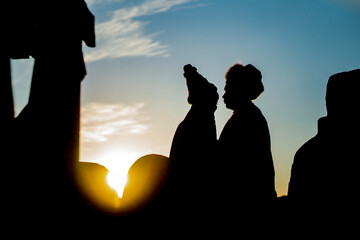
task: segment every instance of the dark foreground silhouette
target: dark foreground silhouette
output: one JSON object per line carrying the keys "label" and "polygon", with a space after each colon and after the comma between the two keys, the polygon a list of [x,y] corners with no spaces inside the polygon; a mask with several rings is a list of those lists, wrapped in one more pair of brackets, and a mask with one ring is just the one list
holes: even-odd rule
{"label": "dark foreground silhouette", "polygon": [[[82,42],[91,47],[95,47],[94,17],[83,0],[65,0],[60,2],[36,0],[30,1],[5,1],[4,11],[9,17],[2,32],[6,46],[0,55],[1,63],[1,106],[1,123],[5,128],[4,135],[3,154],[8,160],[2,162],[6,170],[2,176],[3,187],[10,197],[2,198],[2,206],[7,206],[3,216],[7,220],[5,226],[29,227],[36,232],[40,232],[47,227],[60,228],[67,228],[86,219],[86,211],[91,215],[94,211],[87,211],[86,204],[80,204],[81,200],[74,185],[74,173],[79,160],[80,90],[80,84],[86,74],[82,51]],[[18,117],[14,119],[14,106],[12,96],[10,59],[21,59],[31,57],[35,59],[33,71],[29,101]],[[40,230],[35,225],[42,226]]]}
{"label": "dark foreground silhouette", "polygon": [[[359,70],[335,74],[329,79],[326,98],[328,115],[319,120],[319,134],[302,146],[295,156],[289,186],[289,196],[277,200],[274,185],[274,170],[270,146],[270,136],[266,120],[259,109],[251,102],[262,93],[261,73],[251,65],[234,65],[227,73],[224,99],[226,106],[235,112],[224,128],[217,143],[214,112],[218,101],[217,89],[202,76],[190,64],[184,67],[189,94],[188,101],[191,107],[185,118],[179,125],[175,133],[169,158],[159,155],[148,155],[141,158],[129,170],[129,182],[124,191],[123,199],[119,200],[106,183],[107,168],[91,163],[78,163],[79,155],[80,84],[86,74],[82,51],[82,42],[91,47],[95,47],[94,18],[83,0],[46,1],[36,0],[31,1],[7,1],[7,12],[14,17],[4,28],[5,47],[0,54],[0,106],[2,114],[0,120],[3,131],[2,154],[3,158],[1,180],[2,234],[15,238],[14,233],[23,234],[26,238],[52,233],[51,238],[77,233],[84,237],[98,229],[108,229],[117,231],[125,236],[169,234],[168,238],[180,237],[214,236],[220,233],[223,239],[244,232],[249,225],[271,237],[273,232],[264,230],[275,227],[284,222],[293,222],[303,231],[299,219],[324,220],[330,213],[332,221],[339,214],[353,220],[352,214],[358,211],[359,163],[357,153],[359,145]],[[14,106],[11,85],[10,59],[27,58],[31,56],[35,59],[29,102],[18,117],[14,119]],[[279,221],[283,216],[286,221]]]}
{"label": "dark foreground silhouette", "polygon": [[165,188],[168,178],[169,158],[165,156],[154,154],[146,155],[138,159],[130,168],[128,174],[128,184],[125,186],[123,196],[120,203],[120,206],[122,214],[137,214],[145,216],[146,214],[150,219],[150,216],[161,216],[166,212],[162,209],[168,204],[164,200]]}
{"label": "dark foreground silhouette", "polygon": [[360,86],[360,69],[351,71],[339,73],[331,76],[328,82],[326,94],[326,98],[327,116],[319,119],[318,124],[318,131],[317,135],[304,144],[296,153],[292,167],[288,193],[289,199],[296,209],[303,214],[316,213],[330,215],[331,219],[340,218],[339,215],[355,214],[359,212],[359,196],[358,192],[360,184],[359,171],[360,163],[358,153],[360,142],[358,137],[360,133],[360,124],[358,111],[360,104],[359,92]]}

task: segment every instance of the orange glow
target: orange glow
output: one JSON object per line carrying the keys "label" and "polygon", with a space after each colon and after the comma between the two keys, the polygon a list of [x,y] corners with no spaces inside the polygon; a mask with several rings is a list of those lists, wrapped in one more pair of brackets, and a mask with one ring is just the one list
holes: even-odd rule
{"label": "orange glow", "polygon": [[117,209],[119,209],[120,202],[117,194],[115,190],[109,187],[106,181],[106,177],[108,174],[108,170],[103,166],[99,164],[95,163],[83,162],[78,162],[76,169],[76,184],[80,193],[88,203],[98,210],[107,214],[111,214],[116,213]]}
{"label": "orange glow", "polygon": [[[161,189],[167,179],[168,167],[168,158],[160,155],[147,155],[140,158],[132,165],[125,170],[116,168],[109,170],[99,164],[94,163],[80,162],[76,170],[76,179],[79,190],[86,200],[93,206],[100,211],[107,214],[129,214],[138,211],[148,204],[156,195]],[[127,169],[129,171],[127,175]]]}
{"label": "orange glow", "polygon": [[167,157],[159,155],[147,155],[142,157],[135,162],[129,170],[128,177],[128,183],[125,187],[123,197],[121,202],[123,209],[130,213],[139,210],[144,207],[153,200],[162,188],[167,181],[169,162]]}

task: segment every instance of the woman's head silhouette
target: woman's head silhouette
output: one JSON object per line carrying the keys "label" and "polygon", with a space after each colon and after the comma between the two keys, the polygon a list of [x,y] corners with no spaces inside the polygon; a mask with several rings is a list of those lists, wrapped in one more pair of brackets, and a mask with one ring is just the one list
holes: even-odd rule
{"label": "woman's head silhouette", "polygon": [[188,100],[189,104],[193,105],[202,104],[200,105],[214,106],[216,107],[219,97],[216,86],[213,84],[208,82],[202,75],[198,73],[196,68],[189,64],[184,66],[184,76],[186,79],[188,89],[189,93]]}

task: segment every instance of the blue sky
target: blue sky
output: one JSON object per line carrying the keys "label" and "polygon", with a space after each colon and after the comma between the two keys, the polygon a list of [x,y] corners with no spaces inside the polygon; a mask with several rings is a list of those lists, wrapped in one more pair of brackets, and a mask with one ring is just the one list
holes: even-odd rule
{"label": "blue sky", "polygon": [[[96,17],[97,49],[84,48],[88,74],[82,85],[82,145],[81,160],[86,161],[96,161],[109,166],[114,163],[117,167],[127,166],[139,156],[149,153],[169,154],[172,138],[176,128],[188,110],[186,85],[182,75],[182,66],[188,63],[195,65],[201,73],[217,86],[221,97],[223,93],[225,72],[233,63],[253,64],[262,72],[265,91],[255,103],[259,106],[268,121],[272,139],[272,149],[276,173],[276,187],[279,195],[286,194],[294,154],[303,143],[316,134],[317,119],[326,114],[324,97],[327,80],[333,73],[360,68],[360,1],[321,0],[165,0],[87,0],[88,6]],[[27,100],[31,75],[32,60],[13,60],[13,77],[16,111],[19,112]],[[231,113],[220,99],[216,115],[218,136]]]}

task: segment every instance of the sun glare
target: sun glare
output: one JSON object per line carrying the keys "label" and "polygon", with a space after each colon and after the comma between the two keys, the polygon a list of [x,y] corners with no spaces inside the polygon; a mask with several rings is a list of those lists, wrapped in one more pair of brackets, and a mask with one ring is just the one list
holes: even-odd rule
{"label": "sun glare", "polygon": [[157,195],[164,185],[167,180],[169,160],[166,156],[154,154],[147,154],[140,157],[139,153],[123,150],[124,151],[116,150],[100,154],[96,162],[85,162],[78,164],[76,169],[77,183],[80,193],[88,200],[90,204],[102,211],[111,214],[129,214],[139,210],[145,206]]}
{"label": "sun glare", "polygon": [[127,174],[121,173],[114,171],[109,171],[109,172],[106,179],[109,186],[116,191],[119,198],[122,198],[124,189],[126,185],[127,181]]}
{"label": "sun glare", "polygon": [[108,185],[117,192],[118,197],[122,199],[124,189],[126,185],[127,181],[127,176],[129,169],[135,161],[139,158],[140,154],[133,152],[118,151],[114,151],[104,155],[100,162],[104,166],[109,170],[109,172],[106,178]]}

